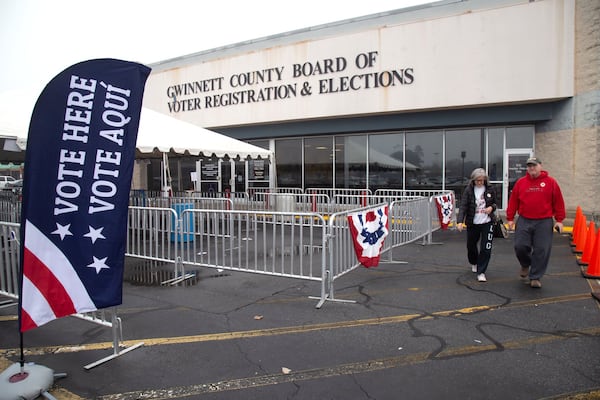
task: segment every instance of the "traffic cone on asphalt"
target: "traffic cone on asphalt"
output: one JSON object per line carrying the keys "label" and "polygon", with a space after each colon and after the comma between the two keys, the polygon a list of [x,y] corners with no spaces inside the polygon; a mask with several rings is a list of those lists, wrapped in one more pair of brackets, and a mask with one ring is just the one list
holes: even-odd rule
{"label": "traffic cone on asphalt", "polygon": [[575,246],[578,230],[578,228],[580,224],[581,218],[584,215],[580,206],[577,206],[574,222],[571,234],[571,246]]}
{"label": "traffic cone on asphalt", "polygon": [[587,234],[587,221],[585,216],[582,216],[580,220],[580,224],[578,226],[577,239],[576,237],[575,247],[573,251],[576,253],[582,253],[584,249],[585,245],[585,242]]}
{"label": "traffic cone on asphalt", "polygon": [[582,268],[582,274],[585,278],[592,279],[596,279],[600,278],[600,234],[597,234],[591,258],[586,271],[584,272]]}
{"label": "traffic cone on asphalt", "polygon": [[585,243],[584,249],[580,258],[577,262],[581,265],[588,265],[591,259],[592,253],[595,246],[596,235],[595,222],[591,221],[588,228]]}

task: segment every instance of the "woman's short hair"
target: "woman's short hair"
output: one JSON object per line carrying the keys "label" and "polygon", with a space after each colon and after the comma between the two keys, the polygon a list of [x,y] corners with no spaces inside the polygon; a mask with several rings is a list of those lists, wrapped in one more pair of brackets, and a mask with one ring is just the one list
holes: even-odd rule
{"label": "woman's short hair", "polygon": [[488,181],[488,177],[486,171],[482,168],[477,168],[473,170],[471,174],[471,181],[474,181],[478,179],[482,178],[486,181]]}

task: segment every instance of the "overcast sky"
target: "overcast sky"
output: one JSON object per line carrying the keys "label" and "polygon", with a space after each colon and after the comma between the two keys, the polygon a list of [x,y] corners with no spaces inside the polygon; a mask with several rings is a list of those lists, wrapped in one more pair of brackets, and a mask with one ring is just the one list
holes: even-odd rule
{"label": "overcast sky", "polygon": [[299,3],[282,0],[47,0],[0,0],[0,93],[15,90],[42,90],[46,83],[67,67],[81,61],[97,58],[117,58],[146,64],[248,40],[331,22],[432,2],[427,0],[304,0]]}

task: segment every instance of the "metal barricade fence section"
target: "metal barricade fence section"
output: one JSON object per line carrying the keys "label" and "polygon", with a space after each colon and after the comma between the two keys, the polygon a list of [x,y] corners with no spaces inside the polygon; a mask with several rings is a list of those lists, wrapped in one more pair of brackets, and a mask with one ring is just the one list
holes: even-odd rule
{"label": "metal barricade fence section", "polygon": [[253,195],[253,210],[258,211],[264,210],[282,212],[287,212],[316,213],[324,215],[331,213],[331,205],[329,196],[322,194],[281,193],[258,192]]}
{"label": "metal barricade fence section", "polygon": [[[418,198],[392,201],[388,208],[388,235],[385,239],[381,252],[381,258],[386,252],[392,262],[392,249],[414,242],[427,236],[431,231],[429,207],[430,203],[429,198]],[[348,216],[353,213],[387,205],[385,202],[333,214],[329,218],[329,225],[328,237],[330,241],[328,245],[329,253],[328,271],[332,282],[336,279],[360,265],[357,260],[352,239],[349,228]],[[328,289],[334,291],[331,282]]]}
{"label": "metal barricade fence section", "polygon": [[179,217],[175,209],[169,208],[135,207],[129,207],[128,216],[128,231],[126,247],[126,255],[139,258],[169,262],[175,262],[177,258],[177,247],[174,245],[176,237],[177,227]]}
{"label": "metal barricade fence section", "polygon": [[17,299],[19,294],[20,252],[19,240],[20,236],[20,224],[8,222],[0,222],[0,294]]}
{"label": "metal barricade fence section", "polygon": [[181,261],[186,270],[194,266],[206,267],[304,279],[321,281],[325,267],[323,248],[325,244],[326,225],[323,217],[316,213],[248,211],[204,210],[184,210],[181,216],[181,234],[179,242]]}
{"label": "metal barricade fence section", "polygon": [[[206,267],[304,279],[323,282],[321,297],[333,298],[333,281],[358,265],[347,221],[348,214],[357,211],[356,201],[367,201],[368,207],[389,203],[389,234],[384,243],[383,252],[430,235],[432,230],[439,226],[432,199],[427,197],[414,198],[406,197],[398,199],[400,193],[358,196],[354,195],[338,195],[336,202],[331,202],[326,194],[262,193],[253,194],[272,205],[270,209],[254,210],[234,210],[230,200],[220,199],[210,206],[222,209],[195,209],[196,203],[170,200],[169,207],[129,207],[126,255],[148,262],[159,263],[171,271],[171,283],[177,283],[189,276],[185,271],[198,267]],[[19,246],[19,224],[5,222],[1,225],[0,292],[18,296]],[[344,210],[331,214],[333,203],[339,203]],[[302,212],[308,208],[311,212]]]}
{"label": "metal barricade fence section", "polygon": [[[194,268],[203,267],[322,281],[322,298],[333,299],[333,281],[359,265],[356,256],[347,221],[348,215],[362,209],[340,201],[347,210],[331,214],[291,211],[271,211],[284,200],[285,207],[313,207],[314,196],[321,196],[322,204],[327,204],[327,196],[272,193],[254,193],[253,200],[266,202],[271,207],[260,211],[156,208],[130,207],[129,233],[127,255],[149,260],[160,260],[173,263],[173,278],[181,278],[170,283],[178,283],[187,276],[194,276],[196,271],[190,273]],[[392,262],[392,249],[431,236],[433,223],[431,197],[409,197],[393,200],[384,196],[366,196],[369,206],[363,209],[389,204],[389,234],[384,242],[383,253],[388,252],[388,259]],[[374,199],[387,200],[376,204]],[[295,196],[291,205],[289,196]]]}
{"label": "metal barricade fence section", "polygon": [[[18,300],[20,293],[19,283],[20,279],[20,224],[7,222],[0,222],[0,294],[13,299]],[[127,348],[122,347],[123,335],[120,320],[117,315],[117,310],[115,306],[109,309],[105,309],[84,313],[77,313],[72,316],[100,325],[112,328],[113,332],[113,354],[98,361],[87,365],[83,368],[89,369],[134,349],[141,346],[140,344]],[[10,302],[2,306],[16,306],[17,302]]]}
{"label": "metal barricade fence section", "polygon": [[21,203],[21,195],[19,194],[6,191],[0,191],[0,221],[7,222],[13,222],[17,223],[20,222],[22,201]]}
{"label": "metal barricade fence section", "polygon": [[[384,243],[383,252],[401,246],[415,242],[428,236],[431,232],[430,209],[430,202],[428,198],[423,197],[419,198],[412,198],[390,202],[388,222],[389,224],[389,241]],[[389,260],[392,261],[392,253],[390,250],[389,255]]]}
{"label": "metal barricade fence section", "polygon": [[[0,255],[0,294],[16,299],[18,299],[20,293],[19,286],[20,262],[20,224],[5,222],[0,222],[0,244],[1,248]],[[74,314],[74,316],[107,326],[111,326],[111,317],[106,315],[107,313],[104,309],[87,313]]]}

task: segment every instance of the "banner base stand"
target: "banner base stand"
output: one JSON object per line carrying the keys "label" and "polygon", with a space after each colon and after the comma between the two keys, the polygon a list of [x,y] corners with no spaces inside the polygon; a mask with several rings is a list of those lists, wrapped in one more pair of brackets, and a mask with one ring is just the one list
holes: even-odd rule
{"label": "banner base stand", "polygon": [[48,391],[53,384],[55,378],[61,378],[67,375],[63,373],[55,374],[53,370],[44,366],[31,363],[25,363],[22,368],[20,363],[14,363],[0,374],[0,398],[5,399],[35,399],[42,396],[50,400],[56,400]]}
{"label": "banner base stand", "polygon": [[119,351],[111,355],[97,361],[84,366],[84,369],[89,370],[97,366],[123,355],[144,345],[144,342],[140,342],[132,346]]}

